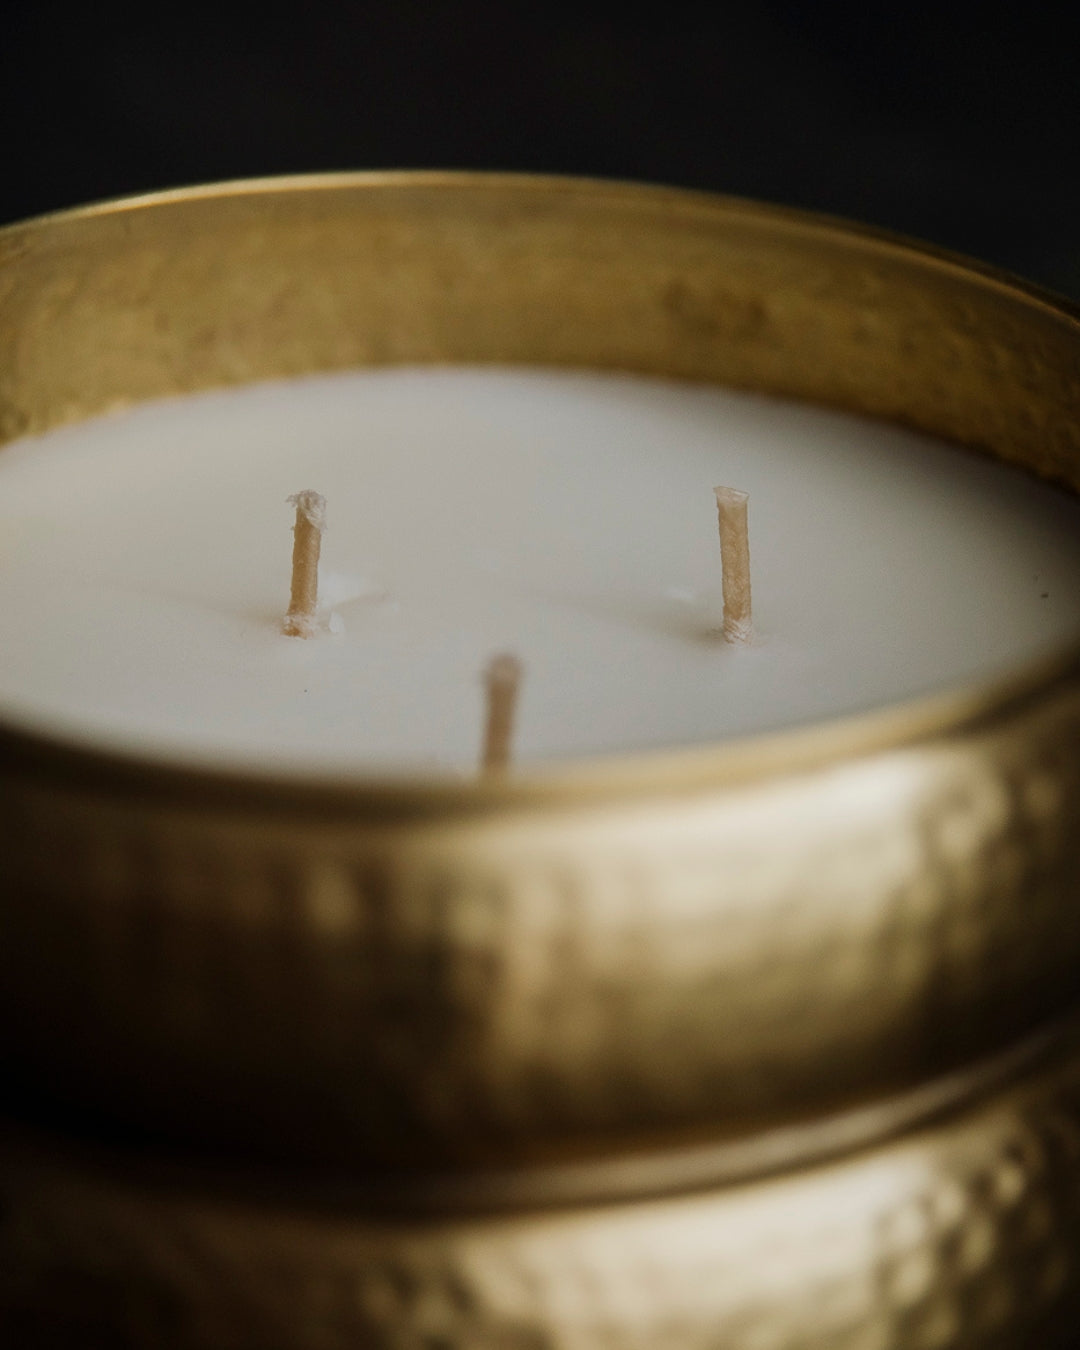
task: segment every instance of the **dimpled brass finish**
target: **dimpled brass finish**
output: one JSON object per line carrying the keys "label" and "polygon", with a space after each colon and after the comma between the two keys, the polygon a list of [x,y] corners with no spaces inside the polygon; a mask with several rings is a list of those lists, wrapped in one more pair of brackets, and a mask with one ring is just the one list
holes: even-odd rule
{"label": "dimpled brass finish", "polygon": [[[72,748],[0,726],[0,1048],[11,1133],[2,1153],[0,1323],[58,1345],[86,1342],[47,1318],[82,1298],[134,1344],[202,1346],[732,1347],[1058,1345],[1080,1291],[1075,1033],[1050,1034],[1080,1000],[1080,659],[1074,650],[997,688],[974,688],[795,733],[671,755],[551,768],[471,782],[292,782],[185,771]],[[514,177],[423,174],[325,177],[196,189],[55,216],[0,232],[0,431],[6,440],[143,399],[354,365],[441,361],[583,366],[729,383],[888,417],[995,454],[1076,490],[1080,481],[1080,322],[1068,308],[1014,281],[891,238],[794,213],[665,189]],[[315,1173],[338,1199],[310,1198]],[[195,1149],[222,1162],[180,1164]]]}
{"label": "dimpled brass finish", "polygon": [[697,1188],[625,1203],[480,1213],[408,1214],[374,1205],[348,1188],[281,1174],[237,1177],[189,1163],[153,1164],[11,1136],[0,1139],[0,1180],[9,1208],[0,1236],[0,1327],[6,1345],[82,1350],[89,1345],[204,1350],[322,1350],[326,1347],[425,1350],[702,1350],[839,1350],[1074,1346],[1080,1230],[1080,1044],[1074,1026],[1047,1059],[982,1103],[932,1126],[830,1165],[789,1171],[748,1184]]}

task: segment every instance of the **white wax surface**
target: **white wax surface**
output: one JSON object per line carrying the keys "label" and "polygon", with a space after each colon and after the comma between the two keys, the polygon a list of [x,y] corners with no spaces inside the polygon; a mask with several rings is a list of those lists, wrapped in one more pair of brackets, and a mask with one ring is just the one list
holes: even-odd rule
{"label": "white wax surface", "polygon": [[[617,375],[453,368],[355,372],[161,402],[16,444],[0,452],[0,715],[26,727],[166,759],[298,773],[473,770],[483,721],[481,670],[495,652],[515,652],[526,666],[514,752],[517,763],[700,744],[824,719],[1006,672],[1080,634],[1080,505],[1020,474],[896,428],[742,393]],[[328,499],[321,593],[344,631],[306,640],[281,636],[292,544],[290,494],[310,487]],[[723,483],[749,492],[755,645],[739,649],[720,640],[721,570],[713,487]]]}

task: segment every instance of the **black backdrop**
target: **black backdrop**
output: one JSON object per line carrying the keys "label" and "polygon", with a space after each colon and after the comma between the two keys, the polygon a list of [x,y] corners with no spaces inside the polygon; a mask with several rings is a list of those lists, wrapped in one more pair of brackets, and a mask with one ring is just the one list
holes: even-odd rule
{"label": "black backdrop", "polygon": [[353,167],[480,167],[596,174],[691,185],[793,204],[867,220],[982,257],[1073,295],[1080,295],[1080,88],[1076,75],[1080,12],[1074,3],[1062,16],[1047,5],[970,8],[917,0],[901,7],[770,0],[745,5],[615,7],[327,0],[289,9],[230,11],[0,0],[0,221],[121,193],[228,177]]}

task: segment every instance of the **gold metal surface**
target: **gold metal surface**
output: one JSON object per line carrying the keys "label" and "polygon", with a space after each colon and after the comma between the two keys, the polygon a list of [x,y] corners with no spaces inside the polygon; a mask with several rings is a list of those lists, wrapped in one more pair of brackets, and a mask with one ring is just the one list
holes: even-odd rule
{"label": "gold metal surface", "polygon": [[[176,1194],[175,1183],[13,1136],[0,1167],[11,1275],[0,1294],[12,1326],[53,1302],[50,1270],[143,1290],[189,1318],[165,1345],[580,1347],[993,1345],[1051,1343],[1080,1289],[1075,1202],[1048,1198],[1080,1187],[1074,1048],[1028,1066],[1008,1089],[979,1066],[1004,1063],[1076,1005],[1080,991],[1080,655],[1074,650],[997,688],[973,688],[780,737],[458,784],[345,780],[300,783],[187,772],[47,742],[0,726],[0,1039],[8,1114],[158,1153],[232,1158],[224,1198]],[[68,213],[0,231],[0,430],[5,440],[146,398],[358,364],[441,361],[577,365],[737,384],[888,417],[987,451],[1076,490],[1080,484],[1080,320],[1067,306],[977,266],[842,224],[686,192],[562,180],[421,174],[328,177],[199,189]],[[399,1167],[426,1218],[376,1220],[360,1180]],[[515,1208],[462,1221],[446,1197],[494,1173]],[[311,1167],[339,1178],[347,1212],[300,1211]],[[258,1206],[236,1198],[238,1168],[258,1155],[277,1163]],[[908,1247],[895,1275],[884,1234],[896,1214]],[[715,1158],[713,1172],[671,1169],[687,1156]],[[1039,1220],[997,1202],[1012,1185]]]}
{"label": "gold metal surface", "polygon": [[154,1162],[10,1134],[0,1140],[0,1180],[9,1210],[0,1238],[0,1331],[11,1346],[227,1347],[231,1350],[319,1350],[334,1348],[493,1350],[612,1347],[636,1350],[763,1350],[864,1350],[868,1347],[962,1347],[967,1350],[1072,1346],[1080,1305],[1075,1255],[1080,1248],[1080,1050],[1075,1027],[1051,1055],[984,1101],[865,1153],[741,1185],[708,1186],[637,1201],[487,1213],[411,1214],[338,1185],[280,1171],[267,1174]]}

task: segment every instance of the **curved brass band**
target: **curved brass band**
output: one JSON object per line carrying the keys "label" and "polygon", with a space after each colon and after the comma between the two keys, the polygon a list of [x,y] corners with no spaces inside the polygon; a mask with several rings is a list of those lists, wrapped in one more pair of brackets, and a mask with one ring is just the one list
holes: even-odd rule
{"label": "curved brass band", "polygon": [[324,1205],[298,1177],[279,1173],[257,1185],[208,1169],[140,1163],[9,1134],[0,1138],[0,1188],[8,1207],[0,1233],[0,1331],[6,1344],[84,1350],[92,1331],[107,1345],[122,1330],[132,1346],[168,1345],[173,1350],[423,1346],[460,1346],[469,1350],[604,1346],[609,1350],[697,1350],[701,1346],[923,1350],[930,1346],[993,1350],[1009,1345],[1052,1350],[1073,1345],[1080,1300],[1075,1264],[1080,1241],[1080,1052],[1075,1030],[1047,1062],[968,1111],[842,1162],[790,1173],[772,1180],[623,1205],[443,1219],[438,1224]]}
{"label": "curved brass band", "polygon": [[640,800],[550,805],[379,825],[339,810],[274,816],[215,799],[202,806],[88,791],[76,784],[26,776],[0,786],[9,882],[0,917],[0,1028],[9,1088],[177,1138],[341,1159],[585,1155],[616,1141],[714,1131],[737,1135],[898,1090],[1006,1044],[1071,1002],[1080,954],[1080,913],[1077,908],[1080,694],[1066,681],[976,729],[768,782]]}
{"label": "curved brass band", "polygon": [[958,259],[845,223],[686,191],[567,179],[436,173],[385,173],[274,180],[192,189],[61,214],[0,231],[0,412],[0,440],[137,401],[227,384],[361,365],[435,361],[551,364],[615,368],[737,385],[819,401],[902,421],[1002,456],[1077,485],[1076,313],[1019,283]]}

